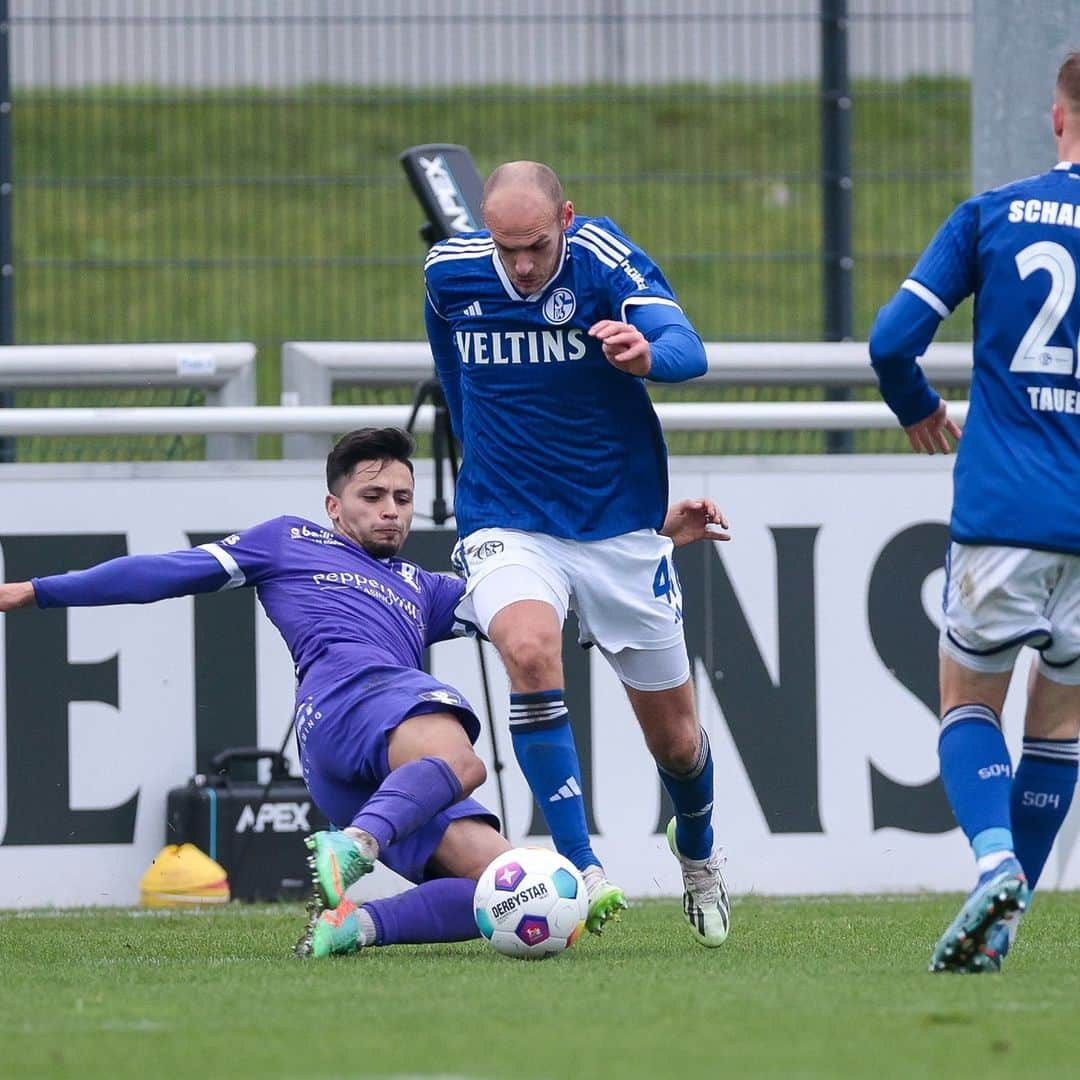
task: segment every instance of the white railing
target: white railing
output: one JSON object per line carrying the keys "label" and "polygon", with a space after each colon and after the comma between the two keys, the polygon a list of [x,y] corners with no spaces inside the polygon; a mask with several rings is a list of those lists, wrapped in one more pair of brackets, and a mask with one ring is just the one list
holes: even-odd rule
{"label": "white railing", "polygon": [[[405,426],[413,409],[410,405],[375,406],[269,406],[244,408],[198,407],[91,409],[80,408],[0,410],[0,436],[27,435],[181,434],[306,434],[312,437],[333,435],[364,426]],[[736,430],[839,430],[884,429],[896,427],[896,419],[884,404],[872,402],[786,402],[782,403],[661,403],[655,407],[665,431]],[[434,408],[426,404],[419,409],[414,430],[429,433],[433,428]],[[968,402],[949,402],[950,415],[963,424]],[[326,438],[315,438],[317,457],[324,457],[329,448]]]}
{"label": "white railing", "polygon": [[[400,384],[418,382],[434,374],[429,346],[423,342],[325,342],[284,342],[282,349],[282,377],[284,404],[328,404],[335,385]],[[732,384],[873,385],[875,381],[865,342],[768,342],[760,343],[705,343],[710,368],[697,382]],[[960,384],[971,379],[972,351],[970,343],[943,343],[932,345],[920,362],[931,380]]]}
{"label": "white railing", "polygon": [[[211,407],[0,409],[0,437],[26,435],[206,434],[208,458],[253,458],[256,434],[283,434],[285,457],[319,459],[327,453],[329,436],[363,426],[406,426],[413,411],[410,405],[334,406],[328,404],[335,384],[418,384],[433,374],[429,348],[421,342],[288,342],[283,349],[283,405],[255,407],[254,346],[247,343],[0,347],[0,388],[96,386],[198,386],[206,388]],[[868,385],[874,380],[864,343],[784,343],[706,344],[710,367],[702,382],[731,385]],[[880,402],[659,403],[656,410],[666,431],[721,430],[831,430],[889,429],[897,425],[892,413]],[[921,362],[930,379],[943,383],[964,383],[971,377],[971,345],[933,345]],[[425,403],[416,416],[415,431],[431,432],[435,410]],[[950,412],[961,424],[966,416],[967,402],[952,402]]]}
{"label": "white railing", "polygon": [[[286,341],[282,349],[282,404],[293,406],[329,405],[335,386],[354,385],[418,384],[434,374],[429,346],[423,342],[324,342]],[[710,368],[695,384],[743,385],[864,386],[876,383],[865,342],[761,343],[705,343]],[[963,384],[970,380],[972,365],[971,344],[933,344],[921,362],[929,378],[940,383]],[[287,433],[282,443],[285,457],[311,458],[324,452],[323,443],[308,432]],[[850,420],[824,422],[833,414],[819,412],[822,422],[800,421],[801,428],[842,430],[871,426],[890,427],[891,413],[867,424],[861,420],[857,405]],[[744,419],[731,423],[724,412],[715,412],[713,422],[737,427],[749,424],[758,429],[773,426],[792,426],[789,418],[776,425],[753,417],[773,415],[765,412],[740,414]],[[677,419],[673,416],[665,424],[666,430],[689,430],[703,426]],[[736,407],[716,405],[716,409]]]}
{"label": "white railing", "polygon": [[[206,404],[217,409],[254,407],[256,399],[255,366],[256,348],[251,342],[203,342],[0,347],[0,389],[143,388],[194,387],[206,390]],[[207,441],[207,458],[253,458],[256,452],[252,436],[229,426],[214,429]],[[132,409],[34,409],[4,411],[17,428],[20,414],[39,413],[44,423],[48,414],[89,413],[104,415],[137,411]],[[64,431],[61,426],[49,431],[34,430],[34,422],[29,429],[5,430],[0,434],[61,434],[82,433],[117,434],[121,429],[113,427]]]}

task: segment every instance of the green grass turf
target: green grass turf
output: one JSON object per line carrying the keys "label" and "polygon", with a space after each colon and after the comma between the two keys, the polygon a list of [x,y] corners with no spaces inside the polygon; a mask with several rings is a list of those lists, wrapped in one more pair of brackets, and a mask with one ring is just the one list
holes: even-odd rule
{"label": "green grass turf", "polygon": [[930,976],[925,970],[931,946],[959,903],[959,896],[785,900],[753,898],[736,903],[733,935],[722,949],[706,952],[688,939],[675,902],[640,902],[601,940],[587,938],[562,957],[535,965],[500,957],[482,943],[386,949],[323,962],[295,960],[288,950],[303,921],[299,906],[232,908],[211,914],[96,911],[0,915],[0,1074],[6,1077],[354,1077],[455,1076],[523,1080],[570,1077],[994,1077],[1075,1075],[1074,1019],[1080,994],[1080,894],[1041,895],[1002,976]]}

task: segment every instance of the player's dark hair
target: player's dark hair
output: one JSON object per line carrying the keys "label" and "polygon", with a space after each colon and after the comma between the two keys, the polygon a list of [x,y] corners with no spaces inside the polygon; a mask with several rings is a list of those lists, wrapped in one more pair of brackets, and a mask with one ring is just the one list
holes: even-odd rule
{"label": "player's dark hair", "polygon": [[339,494],[344,481],[350,476],[358,463],[366,461],[401,461],[413,473],[412,455],[415,451],[415,443],[410,433],[402,428],[363,428],[354,430],[341,437],[328,455],[326,467],[327,489],[333,494]]}
{"label": "player's dark hair", "polygon": [[1064,100],[1063,104],[1073,113],[1080,113],[1080,51],[1072,51],[1067,56],[1058,73],[1056,84],[1057,91]]}

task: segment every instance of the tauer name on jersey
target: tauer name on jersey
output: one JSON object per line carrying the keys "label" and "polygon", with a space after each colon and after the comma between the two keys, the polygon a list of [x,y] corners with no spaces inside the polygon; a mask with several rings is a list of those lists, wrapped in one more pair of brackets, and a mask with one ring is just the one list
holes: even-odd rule
{"label": "tauer name on jersey", "polygon": [[1077,415],[1079,402],[1077,390],[1057,387],[1035,386],[1027,386],[1026,389],[1029,397],[1031,408],[1036,411],[1061,413]]}
{"label": "tauer name on jersey", "polygon": [[579,360],[586,355],[585,332],[579,329],[565,331],[522,331],[488,332],[459,331],[454,334],[455,341],[462,363],[467,365],[541,363],[545,364]]}

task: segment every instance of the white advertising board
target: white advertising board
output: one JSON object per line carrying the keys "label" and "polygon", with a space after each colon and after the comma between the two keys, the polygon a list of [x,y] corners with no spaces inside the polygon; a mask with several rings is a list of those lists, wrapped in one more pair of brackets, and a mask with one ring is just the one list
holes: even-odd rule
{"label": "white advertising board", "polygon": [[[679,560],[701,717],[716,759],[716,831],[727,851],[729,883],[735,893],[790,894],[965,889],[973,871],[966,841],[952,823],[936,776],[935,641],[951,480],[948,460],[892,457],[679,459],[672,462],[672,497],[711,496],[729,514],[735,539],[727,545],[685,548]],[[0,618],[0,908],[134,903],[140,876],[165,841],[165,793],[186,781],[218,730],[231,736],[242,713],[259,745],[279,746],[291,716],[293,673],[285,647],[260,610],[248,650],[214,622],[216,597],[112,608],[16,612]],[[146,554],[186,547],[202,534],[222,535],[286,512],[324,521],[322,468],[311,462],[227,463],[171,465],[5,466],[0,469],[0,572],[9,580],[122,554]],[[618,683],[601,658],[569,647],[567,677],[598,850],[612,876],[633,896],[677,894],[680,874],[660,832],[665,817],[656,773]],[[509,747],[506,677],[490,649],[488,663],[510,838],[530,840],[534,809]],[[431,650],[432,671],[484,710],[477,643],[463,639]],[[1044,877],[1046,886],[1080,886],[1076,816],[1068,821]],[[417,520],[408,554],[430,565],[432,552],[447,552],[452,534]],[[1019,672],[1005,712],[1010,748],[1020,749]],[[417,507],[431,505],[431,463],[420,462]],[[477,797],[498,810],[494,770]],[[363,884],[381,892],[396,886],[385,874]],[[491,763],[491,736],[486,726],[478,750]]]}

